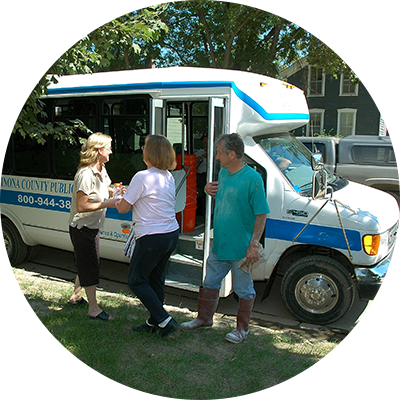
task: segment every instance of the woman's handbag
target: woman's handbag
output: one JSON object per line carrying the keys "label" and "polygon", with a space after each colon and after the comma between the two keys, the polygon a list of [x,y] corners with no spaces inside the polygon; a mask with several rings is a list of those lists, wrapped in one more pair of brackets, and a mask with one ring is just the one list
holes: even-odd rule
{"label": "woman's handbag", "polygon": [[131,229],[129,234],[124,248],[124,252],[125,256],[130,258],[132,257],[135,245],[135,234],[134,229]]}

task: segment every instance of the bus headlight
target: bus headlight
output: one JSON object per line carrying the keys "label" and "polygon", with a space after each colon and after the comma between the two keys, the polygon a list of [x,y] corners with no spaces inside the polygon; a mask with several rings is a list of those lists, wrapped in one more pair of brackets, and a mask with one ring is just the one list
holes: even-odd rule
{"label": "bus headlight", "polygon": [[376,235],[365,235],[363,238],[363,247],[365,252],[369,255],[374,256],[372,255],[377,255],[379,251],[380,241],[380,235],[378,234]]}

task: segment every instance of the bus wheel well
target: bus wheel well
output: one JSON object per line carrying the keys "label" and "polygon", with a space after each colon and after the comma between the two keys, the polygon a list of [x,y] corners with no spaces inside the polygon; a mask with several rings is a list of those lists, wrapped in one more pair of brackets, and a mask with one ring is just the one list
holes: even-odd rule
{"label": "bus wheel well", "polygon": [[11,219],[6,216],[2,214],[1,217],[1,222],[3,233],[3,238],[9,260],[11,265],[14,266],[19,264],[25,261],[30,261],[38,255],[40,246],[39,245],[33,246],[29,246],[25,244],[17,228]]}
{"label": "bus wheel well", "polygon": [[320,246],[306,245],[296,245],[291,247],[287,249],[280,259],[276,267],[278,275],[283,276],[288,268],[295,262],[300,259],[308,256],[315,255],[319,255],[326,256],[333,259],[337,261],[344,266],[352,276],[354,271],[352,264],[345,255],[333,249]]}
{"label": "bus wheel well", "polygon": [[19,264],[23,262],[26,258],[28,254],[28,246],[24,243],[18,230],[15,226],[10,219],[2,217],[1,221],[2,225],[3,235],[4,242],[9,260],[11,265],[14,266]]}

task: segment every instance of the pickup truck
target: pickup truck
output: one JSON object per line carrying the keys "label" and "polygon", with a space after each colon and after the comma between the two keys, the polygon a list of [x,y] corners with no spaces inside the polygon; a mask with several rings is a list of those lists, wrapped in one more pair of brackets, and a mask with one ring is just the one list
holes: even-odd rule
{"label": "pickup truck", "polygon": [[393,146],[388,136],[379,136],[353,135],[340,139],[333,137],[297,137],[301,142],[314,153],[320,153],[323,158],[325,168],[337,174],[346,179],[388,192],[398,198],[399,194],[399,181],[396,161]]}

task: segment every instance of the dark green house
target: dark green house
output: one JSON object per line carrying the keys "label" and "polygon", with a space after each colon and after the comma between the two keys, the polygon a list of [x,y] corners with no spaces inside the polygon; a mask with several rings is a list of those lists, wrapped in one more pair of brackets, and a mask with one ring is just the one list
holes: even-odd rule
{"label": "dark green house", "polygon": [[305,57],[280,73],[281,78],[302,89],[306,95],[310,112],[310,124],[295,131],[296,136],[310,136],[312,131],[315,135],[324,135],[342,137],[352,135],[387,135],[387,129],[378,109],[364,85],[360,82],[354,85],[346,75],[340,74],[336,80],[332,75],[325,75],[322,68],[313,67],[309,65]]}

